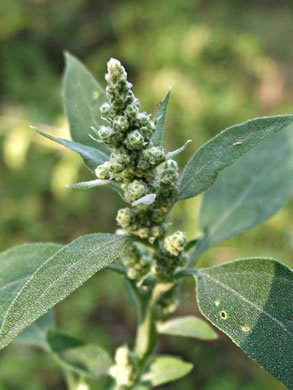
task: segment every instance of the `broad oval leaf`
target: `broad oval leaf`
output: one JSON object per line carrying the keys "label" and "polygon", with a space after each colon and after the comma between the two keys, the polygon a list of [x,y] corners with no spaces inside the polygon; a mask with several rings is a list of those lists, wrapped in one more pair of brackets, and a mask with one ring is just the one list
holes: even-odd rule
{"label": "broad oval leaf", "polygon": [[175,336],[188,337],[204,340],[214,340],[218,338],[217,334],[210,325],[201,319],[197,317],[193,316],[185,316],[167,320],[169,321],[159,323],[157,326],[157,331],[162,334],[173,335]]}
{"label": "broad oval leaf", "polygon": [[217,181],[203,196],[200,209],[199,225],[205,236],[199,240],[191,257],[191,265],[197,259],[200,254],[213,245],[250,228],[269,218],[288,202],[293,190],[293,128],[289,128],[271,137],[251,151],[234,165],[226,169],[219,177]]}
{"label": "broad oval leaf", "polygon": [[55,324],[53,311],[51,310],[45,314],[34,322],[15,338],[14,342],[23,344],[34,345],[38,346],[48,351],[48,346],[46,338],[47,331],[55,328]]}
{"label": "broad oval leaf", "polygon": [[53,136],[41,130],[34,126],[29,126],[33,129],[38,133],[43,136],[62,145],[75,152],[79,154],[82,158],[85,164],[91,171],[95,171],[98,165],[102,164],[109,159],[110,152],[106,151],[99,150],[91,146],[84,145],[77,142],[72,141],[56,137]]}
{"label": "broad oval leaf", "polygon": [[235,261],[227,264],[204,269],[196,270],[197,292],[197,299],[200,310],[211,322],[231,338],[236,344],[274,376],[291,389],[293,389],[293,273],[290,269],[274,260],[268,259],[255,258]]}
{"label": "broad oval leaf", "polygon": [[168,105],[171,94],[171,89],[170,87],[167,93],[159,104],[159,106],[154,116],[154,120],[156,124],[155,132],[154,133],[152,137],[152,141],[155,146],[159,146],[162,144],[163,134],[164,136],[166,118]]}
{"label": "broad oval leaf", "polygon": [[79,238],[64,247],[47,259],[32,275],[20,290],[14,300],[6,307],[6,311],[0,331],[0,349],[3,348],[25,328],[70,294],[98,271],[118,258],[127,239],[127,236],[120,236],[109,234],[90,234]]}
{"label": "broad oval leaf", "polygon": [[162,355],[152,359],[150,363],[148,368],[148,372],[142,376],[142,382],[150,383],[153,387],[176,380],[185,376],[193,369],[193,364],[186,362],[181,359],[166,355]]}
{"label": "broad oval leaf", "polygon": [[71,135],[73,140],[78,143],[96,148],[108,154],[108,149],[104,146],[93,141],[89,136],[92,125],[96,128],[103,124],[100,115],[99,108],[106,100],[105,92],[96,80],[81,62],[76,58],[67,52],[65,55],[66,63],[63,86],[64,104],[65,113],[69,122]]}
{"label": "broad oval leaf", "polygon": [[47,332],[47,340],[50,350],[59,363],[65,368],[84,376],[97,377],[108,374],[109,369],[113,363],[109,353],[100,346],[93,344],[88,344],[77,338],[62,332],[52,330]]}
{"label": "broad oval leaf", "polygon": [[184,169],[182,178],[179,189],[178,200],[190,198],[195,196],[204,191],[215,182],[220,171],[232,165],[245,154],[266,139],[286,127],[293,122],[293,115],[279,115],[281,116],[265,117],[253,119],[226,129],[221,132],[198,149],[190,159]]}

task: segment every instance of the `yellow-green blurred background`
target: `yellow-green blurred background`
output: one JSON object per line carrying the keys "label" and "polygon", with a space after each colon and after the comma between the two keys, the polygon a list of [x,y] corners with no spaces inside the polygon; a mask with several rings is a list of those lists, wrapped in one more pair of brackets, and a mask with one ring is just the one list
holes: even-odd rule
{"label": "yellow-green blurred background", "polygon": [[[103,85],[106,61],[112,56],[120,59],[127,69],[136,94],[141,100],[143,109],[152,112],[170,84],[173,88],[168,118],[165,145],[169,150],[181,146],[188,137],[194,141],[179,159],[181,167],[196,148],[225,127],[256,116],[293,112],[293,44],[293,2],[289,0],[213,0],[0,0],[0,11],[0,250],[28,241],[68,242],[84,233],[115,231],[115,215],[122,202],[109,190],[74,191],[64,188],[65,184],[90,179],[91,175],[76,155],[36,135],[27,125],[34,124],[57,136],[68,137],[68,130],[62,109],[61,86],[63,66],[63,53],[66,49],[81,59]],[[56,308],[57,326],[91,342],[97,342],[111,349],[124,342],[131,341],[135,330],[135,314],[124,293],[122,281],[108,270],[98,274]],[[157,349],[157,353],[172,353],[195,363],[194,372],[185,379],[160,388],[192,390],[280,390],[285,388],[248,358],[222,334],[218,342],[207,343],[163,336]],[[273,257],[293,267],[293,201],[266,223],[223,243],[204,255],[205,264],[216,264],[236,258],[259,255]],[[53,360],[36,349],[12,345],[0,353],[0,390],[57,390],[65,388],[60,371],[56,368]],[[199,198],[179,203],[173,214],[174,225],[187,231],[190,239],[199,233],[196,226]],[[186,290],[184,302],[178,313],[191,313],[195,312],[194,288],[191,283]],[[92,387],[101,390],[102,381]]]}

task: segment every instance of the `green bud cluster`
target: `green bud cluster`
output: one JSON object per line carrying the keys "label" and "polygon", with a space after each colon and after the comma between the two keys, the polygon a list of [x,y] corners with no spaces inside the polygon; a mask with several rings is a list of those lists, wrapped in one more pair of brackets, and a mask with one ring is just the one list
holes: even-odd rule
{"label": "green bud cluster", "polygon": [[156,305],[156,311],[157,319],[161,319],[160,320],[164,319],[174,312],[177,308],[179,304],[178,291],[178,285],[174,285],[174,286],[161,296]]}
{"label": "green bud cluster", "polygon": [[124,345],[117,348],[115,355],[115,364],[110,368],[109,373],[115,380],[117,384],[123,388],[132,386],[135,384],[137,377],[137,366],[136,359],[134,353],[129,350],[128,346]]}
{"label": "green bud cluster", "polygon": [[[179,179],[177,162],[170,160],[166,160],[166,152],[162,146],[154,146],[151,140],[156,126],[147,113],[139,112],[140,104],[131,90],[132,85],[127,81],[127,73],[118,60],[112,59],[107,64],[108,71],[105,77],[107,84],[106,91],[107,101],[100,108],[101,115],[106,123],[95,131],[99,141],[112,149],[110,159],[96,168],[96,174],[99,179],[113,181],[119,183],[123,191],[125,202],[130,203],[132,207],[120,209],[116,219],[119,226],[129,233],[147,241],[152,244],[157,240],[159,249],[154,253],[154,259],[152,263],[152,272],[160,278],[166,280],[172,276],[176,268],[182,264],[180,237],[170,238],[163,245],[162,241],[168,229],[166,222],[170,211],[176,200]],[[134,246],[126,248],[127,253],[123,255],[123,261],[128,270],[128,277],[139,282],[149,271],[149,263],[138,248]],[[150,204],[133,203],[149,194],[156,194],[154,202]],[[159,165],[163,163],[163,167],[159,170]]]}
{"label": "green bud cluster", "polygon": [[187,259],[187,255],[184,251],[184,247],[186,243],[186,234],[180,231],[178,231],[173,234],[165,238],[160,248],[156,250],[153,257],[152,262],[151,272],[160,279],[165,280],[172,280],[175,272],[178,267],[183,267],[186,263]]}
{"label": "green bud cluster", "polygon": [[[161,147],[153,147],[151,139],[155,129],[155,125],[148,114],[139,112],[140,105],[138,101],[131,90],[132,84],[127,81],[127,74],[124,68],[118,60],[112,59],[108,63],[108,71],[105,77],[107,82],[106,93],[108,102],[103,104],[100,108],[101,115],[107,124],[102,126],[95,131],[99,141],[109,147],[113,150],[109,161],[97,167],[96,172],[97,177],[102,180],[112,180],[124,184],[125,196],[125,200],[130,203],[138,199],[133,193],[133,188],[136,187],[135,191],[143,196],[151,191],[148,187],[148,182],[153,179],[153,170],[165,160],[165,150]],[[132,183],[136,179],[141,179],[140,190],[138,190],[137,181],[133,186]]]}
{"label": "green bud cluster", "polygon": [[150,261],[149,257],[145,253],[145,252],[140,249],[137,244],[130,243],[124,247],[122,254],[122,261],[127,268],[127,274],[130,279],[140,282],[150,270]]}

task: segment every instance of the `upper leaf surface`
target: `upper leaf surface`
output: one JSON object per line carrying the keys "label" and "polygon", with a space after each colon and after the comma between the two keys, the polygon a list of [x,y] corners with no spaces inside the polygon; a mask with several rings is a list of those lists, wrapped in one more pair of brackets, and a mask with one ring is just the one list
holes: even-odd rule
{"label": "upper leaf surface", "polygon": [[198,269],[197,274],[197,299],[200,310],[211,322],[226,334],[252,358],[259,363],[269,372],[291,389],[293,388],[293,377],[292,373],[293,361],[293,273],[290,269],[274,260],[257,258],[242,260],[206,269]]}
{"label": "upper leaf surface", "polygon": [[251,151],[234,165],[226,169],[219,177],[216,183],[204,194],[201,204],[199,222],[200,227],[204,233],[204,237],[199,240],[191,257],[193,261],[205,250],[215,244],[250,228],[270,217],[286,204],[292,193],[293,187],[293,128],[288,128],[268,139]]}
{"label": "upper leaf surface", "polygon": [[160,146],[162,143],[163,135],[164,135],[167,110],[168,105],[171,94],[171,90],[170,87],[167,93],[159,104],[159,106],[154,116],[154,120],[156,124],[156,128],[154,133],[152,137],[152,143],[153,141],[154,146]]}
{"label": "upper leaf surface", "polygon": [[110,234],[90,234],[79,238],[64,247],[50,257],[32,276],[21,289],[10,305],[5,315],[0,332],[0,349],[4,347],[18,334],[25,328],[59,302],[65,298],[84,283],[88,279],[99,270],[118,258],[127,239],[127,236],[118,236]]}
{"label": "upper leaf surface", "polygon": [[220,171],[234,164],[237,160],[264,140],[279,131],[286,127],[293,122],[293,115],[284,115],[282,116],[266,117],[253,119],[238,125],[233,126],[224,130],[205,144],[195,152],[185,167],[179,189],[178,199],[185,199],[193,197],[204,191],[215,182]]}
{"label": "upper leaf surface", "polygon": [[98,128],[102,123],[99,112],[99,108],[106,100],[105,92],[96,80],[81,62],[76,58],[68,53],[66,53],[66,67],[64,77],[63,91],[64,97],[64,109],[69,122],[72,140],[81,144],[91,146],[107,153],[107,148],[102,145],[95,142],[89,137],[91,130],[91,126]]}
{"label": "upper leaf surface", "polygon": [[0,322],[2,322],[5,314],[10,305],[21,289],[34,273],[43,263],[60,249],[62,245],[50,243],[37,243],[33,244],[24,244],[8,250],[0,254]]}
{"label": "upper leaf surface", "polygon": [[142,380],[146,382],[151,384],[152,386],[156,386],[176,380],[188,374],[192,369],[193,365],[178,358],[166,355],[162,355],[152,359],[147,373],[143,375]]}
{"label": "upper leaf surface", "polygon": [[180,317],[172,319],[162,323],[159,323],[157,328],[159,333],[177,336],[188,337],[205,340],[212,340],[217,339],[217,335],[210,325],[201,319],[197,317],[193,316],[186,316],[184,317]]}
{"label": "upper leaf surface", "polygon": [[105,152],[101,150],[72,141],[56,137],[53,136],[37,128],[38,127],[30,126],[35,130],[41,135],[66,147],[73,151],[78,153],[82,157],[87,167],[94,172],[98,165],[102,164],[109,159],[109,155],[108,151]]}
{"label": "upper leaf surface", "polygon": [[88,344],[81,340],[72,336],[59,331],[53,331],[48,331],[47,340],[51,351],[59,362],[66,368],[78,373],[78,374],[92,377],[96,377],[107,374],[109,369],[112,364],[112,360],[108,352],[99,346],[92,344]]}

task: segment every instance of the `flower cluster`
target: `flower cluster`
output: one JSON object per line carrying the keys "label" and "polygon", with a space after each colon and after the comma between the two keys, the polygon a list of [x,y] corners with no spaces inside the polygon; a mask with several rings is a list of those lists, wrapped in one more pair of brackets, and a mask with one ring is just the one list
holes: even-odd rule
{"label": "flower cluster", "polygon": [[126,246],[125,246],[122,252],[122,259],[124,264],[127,268],[127,274],[130,279],[140,282],[150,270],[150,260],[148,256],[139,248],[137,244],[133,243],[130,243]]}
{"label": "flower cluster", "polygon": [[181,267],[185,265],[187,259],[187,255],[184,251],[184,247],[186,243],[186,237],[184,233],[180,231],[178,231],[173,234],[165,238],[160,248],[155,251],[153,258],[152,269],[152,273],[159,277],[159,278],[163,280],[167,280],[172,279],[174,273],[177,267]]}
{"label": "flower cluster", "polygon": [[130,351],[126,344],[117,348],[115,355],[115,364],[110,368],[109,373],[115,380],[118,385],[124,388],[124,386],[128,388],[129,387],[134,385],[136,380],[137,365],[136,360],[134,353]]}
{"label": "flower cluster", "polygon": [[[98,141],[111,148],[112,152],[109,160],[96,168],[97,179],[114,181],[120,185],[123,191],[124,200],[132,206],[119,210],[116,219],[120,227],[129,233],[147,241],[153,245],[157,239],[159,249],[155,253],[150,266],[150,261],[137,246],[130,244],[126,247],[122,256],[129,278],[139,283],[150,271],[157,276],[167,280],[181,263],[184,256],[180,254],[184,246],[185,238],[179,237],[167,238],[164,245],[162,241],[168,229],[166,222],[170,211],[176,200],[179,179],[177,163],[173,160],[166,160],[166,152],[162,146],[153,146],[152,137],[156,127],[149,114],[139,112],[140,104],[131,90],[132,84],[127,81],[127,73],[118,60],[112,59],[108,63],[108,71],[105,77],[107,82],[106,93],[108,102],[103,104],[100,108],[102,118],[106,123],[95,131]],[[163,163],[163,167],[159,170],[159,165]],[[147,198],[152,200],[149,202],[143,200]]]}

